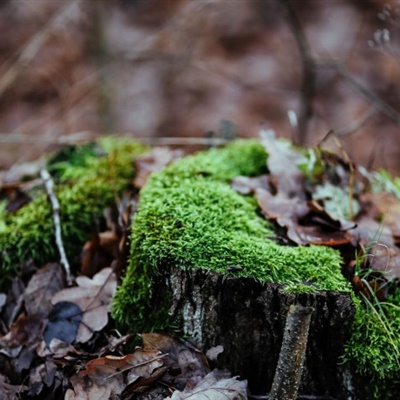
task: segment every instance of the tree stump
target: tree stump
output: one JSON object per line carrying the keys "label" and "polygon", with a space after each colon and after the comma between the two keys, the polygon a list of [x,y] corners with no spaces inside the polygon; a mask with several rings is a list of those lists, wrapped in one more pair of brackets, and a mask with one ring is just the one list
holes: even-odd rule
{"label": "tree stump", "polygon": [[271,389],[281,347],[286,318],[290,305],[297,304],[314,309],[310,326],[306,357],[299,391],[299,395],[329,396],[339,399],[370,399],[366,383],[356,384],[357,377],[339,362],[344,346],[351,333],[351,326],[355,310],[349,294],[325,291],[296,295],[287,293],[282,286],[275,284],[263,284],[249,278],[236,278],[202,270],[187,271],[172,268],[155,277],[152,303],[154,307],[164,304],[167,297],[171,299],[170,312],[182,332],[206,348],[223,345],[224,351],[219,357],[220,365],[248,381],[251,393],[257,395],[266,395]]}

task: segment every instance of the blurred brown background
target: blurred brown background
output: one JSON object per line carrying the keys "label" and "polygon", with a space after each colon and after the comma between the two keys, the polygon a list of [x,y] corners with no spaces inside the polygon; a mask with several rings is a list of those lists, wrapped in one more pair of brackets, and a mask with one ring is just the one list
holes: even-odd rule
{"label": "blurred brown background", "polygon": [[[260,126],[274,129],[279,135],[289,137],[302,144],[315,145],[333,128],[340,137],[346,150],[355,162],[376,167],[382,166],[394,173],[400,174],[400,2],[373,0],[0,0],[0,169],[25,161],[31,160],[65,142],[74,142],[101,134],[116,133],[145,138],[170,137],[206,137],[210,131],[217,131],[223,119],[235,123],[237,136],[257,137]],[[297,124],[291,123],[288,113],[297,117]]]}

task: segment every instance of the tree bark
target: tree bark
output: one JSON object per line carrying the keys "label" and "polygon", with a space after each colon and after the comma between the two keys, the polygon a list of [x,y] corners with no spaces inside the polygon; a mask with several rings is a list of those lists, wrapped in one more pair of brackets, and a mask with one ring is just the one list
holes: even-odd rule
{"label": "tree bark", "polygon": [[283,287],[277,284],[263,284],[249,278],[236,278],[202,270],[184,270],[176,268],[160,268],[153,281],[153,297],[150,304],[155,308],[164,306],[167,298],[170,302],[170,313],[178,330],[186,336],[193,339],[206,349],[223,344],[224,352],[218,357],[219,367],[230,369],[232,373],[248,380],[251,395],[264,395],[270,391],[278,361],[287,314],[290,306],[295,303],[305,307],[311,307],[316,311],[312,314],[305,362],[299,390],[299,396],[323,396],[339,399],[366,400],[371,398],[366,380],[359,380],[349,368],[340,364],[340,357],[343,353],[344,345],[350,336],[355,309],[349,293],[321,292],[296,295],[286,293]]}

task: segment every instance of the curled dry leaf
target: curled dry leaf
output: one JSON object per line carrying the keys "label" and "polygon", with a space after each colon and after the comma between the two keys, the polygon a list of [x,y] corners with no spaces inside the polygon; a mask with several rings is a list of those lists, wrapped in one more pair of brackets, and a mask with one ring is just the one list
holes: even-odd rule
{"label": "curled dry leaf", "polygon": [[66,394],[65,400],[89,399],[94,400],[107,399],[113,396],[119,396],[127,386],[140,378],[149,378],[155,370],[163,366],[162,356],[158,350],[145,350],[137,349],[134,353],[119,357],[108,356],[92,360],[87,363],[85,370],[79,372],[70,379],[73,386],[73,390],[69,389]]}
{"label": "curled dry leaf", "polygon": [[63,301],[74,303],[80,308],[82,315],[82,319],[78,329],[75,341],[82,343],[87,342],[92,336],[95,331],[99,331],[107,325],[108,321],[109,305],[112,297],[115,292],[117,284],[115,275],[111,268],[105,268],[97,274],[91,279],[82,275],[75,280],[79,286],[65,289],[57,293],[52,299],[53,305]]}

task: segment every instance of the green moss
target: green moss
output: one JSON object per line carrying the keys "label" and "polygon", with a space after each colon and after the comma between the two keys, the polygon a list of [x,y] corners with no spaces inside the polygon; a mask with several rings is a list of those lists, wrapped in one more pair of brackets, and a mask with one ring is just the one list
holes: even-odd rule
{"label": "green moss", "polygon": [[[116,195],[123,189],[127,187],[133,176],[132,158],[147,150],[141,145],[128,139],[114,138],[105,138],[98,141],[96,153],[88,148],[76,152],[76,157],[71,164],[57,161],[49,165],[49,169],[57,179],[56,186],[56,195],[60,204],[61,221],[63,240],[67,255],[72,262],[78,260],[83,244],[89,237],[90,233],[96,230],[96,225],[102,217],[103,210],[107,205],[112,205]],[[58,260],[59,256],[54,235],[54,225],[51,208],[47,195],[43,189],[42,193],[35,193],[34,200],[16,212],[5,217],[0,232],[0,249],[1,253],[0,264],[0,288],[4,288],[6,284],[13,275],[23,261],[32,260],[38,266],[51,260]]]}
{"label": "green moss", "polygon": [[255,278],[264,282],[276,282],[280,283],[308,281],[322,290],[350,291],[349,286],[340,271],[340,255],[330,248],[316,246],[304,247],[294,247],[282,246],[269,239],[273,233],[268,223],[257,214],[257,207],[255,203],[235,192],[229,185],[231,178],[240,175],[253,176],[265,172],[266,158],[265,151],[257,141],[237,141],[222,149],[205,152],[180,160],[159,173],[154,174],[141,192],[140,201],[133,225],[131,259],[127,273],[114,299],[113,313],[118,322],[136,331],[145,331],[150,329],[165,328],[168,304],[166,300],[164,309],[151,310],[151,280],[160,268],[171,266],[183,268],[198,268],[226,273],[229,266],[239,265],[243,268],[235,275]]}
{"label": "green moss", "polygon": [[383,302],[354,299],[356,306],[356,313],[352,328],[352,335],[345,348],[344,360],[353,363],[358,373],[372,377],[371,378],[374,389],[374,398],[379,399],[397,399],[398,396],[393,397],[394,393],[400,393],[400,379],[399,375],[400,369],[400,289],[396,289],[394,293],[388,297],[387,301]]}

